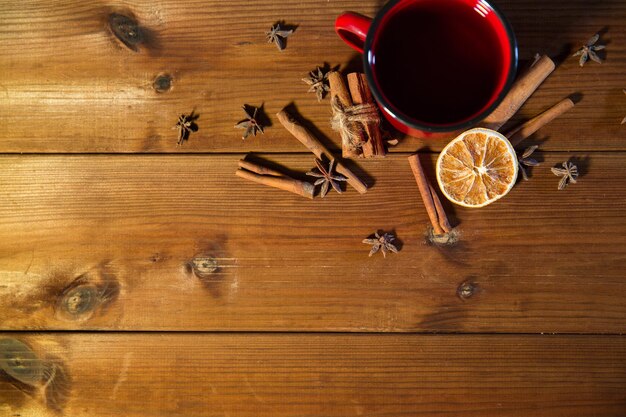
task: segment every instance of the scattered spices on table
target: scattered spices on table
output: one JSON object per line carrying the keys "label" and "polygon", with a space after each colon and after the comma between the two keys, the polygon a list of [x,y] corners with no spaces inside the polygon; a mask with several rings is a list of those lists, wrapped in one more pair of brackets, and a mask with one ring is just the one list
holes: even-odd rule
{"label": "scattered spices on table", "polygon": [[580,56],[579,63],[580,66],[583,67],[590,57],[594,61],[598,63],[603,63],[599,57],[596,52],[601,50],[605,48],[605,45],[595,45],[601,35],[596,34],[590,38],[585,45],[584,45],[572,56]]}
{"label": "scattered spices on table", "polygon": [[328,72],[325,72],[321,67],[317,67],[315,71],[310,72],[307,78],[304,78],[301,80],[310,86],[308,93],[315,92],[318,101],[321,101],[330,90],[328,79]]}
{"label": "scattered spices on table", "polygon": [[[334,155],[320,142],[318,138],[291,114],[287,110],[287,108],[284,108],[276,114],[277,118],[284,127],[289,132],[300,142],[312,152],[317,158],[321,158],[325,157],[330,160],[335,160]],[[368,188],[366,184],[355,174],[340,161],[336,161],[335,170],[340,174],[347,178],[347,182],[361,194],[365,194]]]}
{"label": "scattered spices on table", "polygon": [[266,32],[266,36],[268,43],[275,43],[278,49],[281,51],[286,48],[286,38],[293,34],[293,30],[285,30],[281,29],[280,24],[277,24],[272,26],[270,30]]}
{"label": "scattered spices on table", "polygon": [[342,193],[339,183],[347,181],[346,177],[333,171],[334,160],[330,161],[328,168],[325,168],[322,160],[316,158],[315,163],[317,167],[305,174],[319,179],[314,182],[314,186],[322,185],[320,192],[320,195],[323,199],[329,191],[330,185],[338,193]]}
{"label": "scattered spices on table", "polygon": [[187,115],[184,114],[180,115],[176,124],[172,129],[177,129],[179,133],[177,145],[181,145],[186,140],[188,140],[191,132],[196,132],[199,128],[196,122],[199,116],[192,111],[191,114]]}
{"label": "scattered spices on table", "polygon": [[394,242],[396,238],[392,233],[385,233],[379,234],[379,232],[375,232],[374,237],[365,239],[361,242],[369,245],[373,245],[369,253],[370,257],[376,253],[380,251],[385,258],[388,252],[398,253],[398,248],[391,242]]}
{"label": "scattered spices on table", "polygon": [[259,108],[252,106],[245,105],[241,107],[246,115],[246,118],[236,124],[235,128],[245,129],[242,138],[244,140],[251,135],[256,136],[259,131],[262,135],[264,132],[264,127],[259,121],[257,116]]}
{"label": "scattered spices on table", "polygon": [[568,161],[562,163],[563,168],[558,168],[554,167],[550,170],[557,176],[563,177],[559,180],[558,190],[562,190],[566,188],[569,183],[575,184],[577,182],[578,174],[578,170],[577,166],[572,163]]}
{"label": "scattered spices on table", "polygon": [[525,167],[533,167],[539,165],[539,162],[533,158],[530,157],[538,147],[538,145],[532,145],[534,146],[527,147],[524,151],[518,158],[519,171],[522,173],[523,180],[527,181],[529,178]]}

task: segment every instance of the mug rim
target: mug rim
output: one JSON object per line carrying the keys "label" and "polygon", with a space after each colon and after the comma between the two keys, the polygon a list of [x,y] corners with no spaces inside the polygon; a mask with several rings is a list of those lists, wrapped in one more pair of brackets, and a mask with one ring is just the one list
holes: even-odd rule
{"label": "mug rim", "polygon": [[403,125],[415,130],[432,133],[452,132],[474,126],[495,110],[509,91],[516,75],[518,63],[518,44],[512,27],[501,11],[492,4],[491,0],[480,0],[489,5],[502,24],[506,32],[511,50],[511,57],[509,62],[507,78],[498,95],[491,105],[470,119],[459,123],[442,125],[424,124],[405,114],[390,103],[383,95],[376,84],[370,60],[374,38],[384,16],[399,3],[407,0],[390,0],[374,17],[368,30],[363,49],[364,71],[372,93],[377,102],[384,108],[385,113]]}

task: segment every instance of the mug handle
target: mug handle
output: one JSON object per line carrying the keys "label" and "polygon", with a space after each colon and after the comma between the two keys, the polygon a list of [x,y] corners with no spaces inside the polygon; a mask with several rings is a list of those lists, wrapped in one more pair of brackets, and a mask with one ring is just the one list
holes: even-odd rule
{"label": "mug handle", "polygon": [[353,12],[346,12],[337,17],[335,24],[335,30],[339,37],[347,44],[358,52],[363,53],[364,45],[367,34],[372,21],[372,19],[366,16]]}

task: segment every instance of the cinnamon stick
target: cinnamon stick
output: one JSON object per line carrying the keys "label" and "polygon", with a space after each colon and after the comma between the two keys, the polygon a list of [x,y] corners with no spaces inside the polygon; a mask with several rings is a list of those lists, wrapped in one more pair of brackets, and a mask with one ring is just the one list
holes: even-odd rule
{"label": "cinnamon stick", "polygon": [[511,89],[500,104],[481,124],[484,127],[495,130],[499,129],[514,115],[525,102],[537,89],[541,84],[552,72],[556,68],[554,63],[548,56],[543,55],[535,62],[533,66],[516,80]]}
{"label": "cinnamon stick", "polygon": [[[331,71],[328,76],[330,91],[331,103],[337,99],[343,108],[348,108],[353,106],[352,98],[342,75],[336,71]],[[355,135],[354,139],[349,136],[346,132],[342,131],[341,133],[342,139],[342,154],[343,158],[353,158],[359,156],[359,148],[361,143],[364,142],[362,135]]]}
{"label": "cinnamon stick", "polygon": [[332,71],[328,73],[328,78],[330,89],[331,99],[337,96],[343,106],[349,107],[353,105],[352,98],[344,80],[343,76],[337,71]]}
{"label": "cinnamon stick", "polygon": [[445,212],[442,204],[433,186],[429,184],[430,191],[437,214],[438,219],[441,227],[445,233],[449,233],[452,229],[452,227],[449,222],[448,218]]}
{"label": "cinnamon stick", "polygon": [[533,134],[538,130],[562,114],[574,107],[574,103],[571,99],[566,98],[550,108],[505,134],[513,146],[517,146],[519,143]]}
{"label": "cinnamon stick", "polygon": [[[324,156],[329,160],[335,160],[334,156],[326,147],[325,148],[313,134],[296,120],[283,108],[277,115],[278,120],[290,133],[320,159]],[[335,167],[335,171],[341,174],[347,178],[347,182],[361,194],[367,193],[367,186],[355,174],[339,161],[336,161]]]}
{"label": "cinnamon stick", "polygon": [[259,165],[249,161],[243,159],[238,162],[239,167],[258,174],[262,175],[281,176],[285,175],[273,169]]}
{"label": "cinnamon stick", "polygon": [[[364,158],[377,157],[384,157],[386,153],[381,131],[378,123],[364,123],[364,142],[362,146],[362,154]],[[348,85],[352,99],[354,105],[367,104],[376,106],[371,92],[369,88],[365,74],[361,73],[351,73],[347,75]]]}
{"label": "cinnamon stick", "polygon": [[289,177],[272,169],[260,166],[245,160],[240,160],[239,165],[240,169],[236,170],[236,176],[264,185],[291,192],[313,200],[314,191],[315,187],[310,183],[297,180]]}
{"label": "cinnamon stick", "polygon": [[428,181],[421,165],[419,158],[419,154],[414,154],[408,158],[413,174],[415,178],[428,215],[434,230],[435,234],[439,235],[450,232],[452,228],[451,227],[448,220],[442,205],[434,189]]}

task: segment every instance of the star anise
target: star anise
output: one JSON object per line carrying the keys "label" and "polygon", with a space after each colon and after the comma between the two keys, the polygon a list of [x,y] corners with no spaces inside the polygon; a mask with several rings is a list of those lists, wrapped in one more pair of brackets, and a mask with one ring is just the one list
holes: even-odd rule
{"label": "star anise", "polygon": [[282,30],[279,24],[275,24],[277,25],[272,26],[270,30],[266,32],[266,36],[268,43],[275,43],[278,49],[281,51],[286,48],[286,44],[285,39],[290,36],[293,32],[293,30]]}
{"label": "star anise", "polygon": [[324,72],[322,68],[318,67],[316,71],[311,71],[308,77],[301,80],[310,86],[308,93],[315,92],[317,97],[318,101],[321,101],[324,97],[326,93],[330,91],[330,87],[328,81],[328,72]]}
{"label": "star anise", "polygon": [[250,135],[256,136],[259,131],[262,135],[264,132],[264,127],[259,121],[257,117],[258,112],[259,108],[252,106],[248,106],[244,105],[242,108],[245,114],[246,114],[246,118],[235,125],[235,128],[245,129],[241,139],[245,140]]}
{"label": "star anise", "polygon": [[322,184],[320,195],[323,199],[328,192],[331,185],[337,193],[343,193],[338,183],[339,181],[347,181],[347,178],[342,175],[334,173],[333,170],[334,160],[331,160],[327,170],[324,166],[322,161],[316,158],[315,163],[317,167],[305,174],[307,175],[318,178],[314,184],[316,186]]}
{"label": "star anise", "polygon": [[529,158],[532,154],[538,147],[538,145],[534,145],[525,149],[522,155],[518,156],[518,161],[519,171],[521,172],[523,179],[527,181],[529,179],[526,170],[523,166],[529,167],[533,167],[539,165],[539,162],[533,158]]}
{"label": "star anise", "polygon": [[569,183],[575,184],[578,177],[578,170],[577,166],[570,162],[563,162],[562,164],[563,168],[551,168],[552,173],[563,178],[559,181],[558,190],[564,190]]}
{"label": "star anise", "polygon": [[579,49],[573,56],[580,56],[579,64],[582,68],[589,58],[598,63],[602,62],[596,52],[605,48],[605,45],[594,45],[599,40],[600,34],[596,34],[588,40],[586,44]]}
{"label": "star anise", "polygon": [[363,240],[362,243],[372,245],[369,255],[370,257],[379,251],[383,253],[384,258],[388,252],[398,253],[397,247],[392,243],[397,238],[391,233],[383,233],[382,235],[377,232],[374,234],[374,238],[368,238]]}
{"label": "star anise", "polygon": [[178,120],[176,124],[172,129],[177,129],[179,133],[177,145],[182,145],[183,142],[189,138],[191,132],[195,132],[198,130],[198,126],[195,121],[198,119],[199,115],[194,114],[194,110],[192,113],[188,115],[183,114],[179,116]]}

